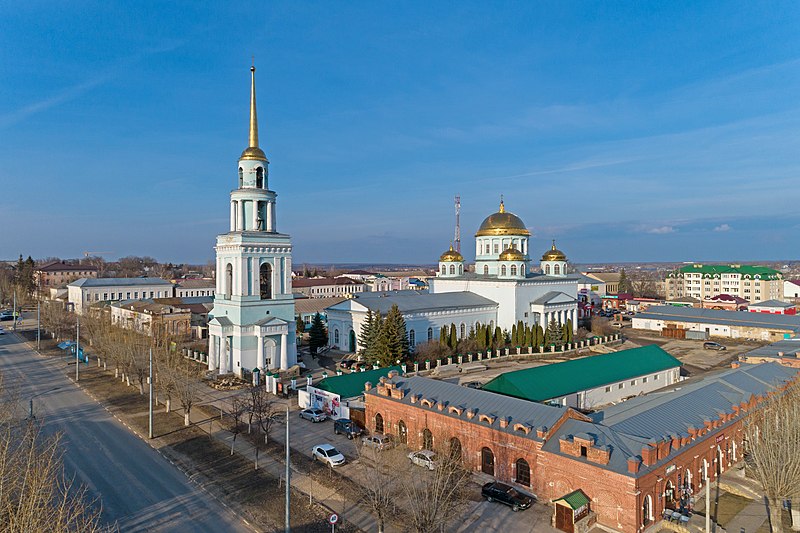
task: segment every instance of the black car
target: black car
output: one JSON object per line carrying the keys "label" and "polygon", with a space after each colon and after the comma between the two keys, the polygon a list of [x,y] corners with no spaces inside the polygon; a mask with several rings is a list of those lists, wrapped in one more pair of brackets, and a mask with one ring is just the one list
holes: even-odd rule
{"label": "black car", "polygon": [[531,497],[521,493],[511,486],[498,482],[491,482],[483,485],[481,493],[489,502],[496,501],[510,506],[514,512],[521,510],[528,509],[531,505],[533,501]]}

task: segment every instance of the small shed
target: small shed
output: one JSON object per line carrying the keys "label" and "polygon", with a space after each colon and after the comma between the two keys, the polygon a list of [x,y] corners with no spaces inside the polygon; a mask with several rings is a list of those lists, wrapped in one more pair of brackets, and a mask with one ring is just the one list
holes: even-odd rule
{"label": "small shed", "polygon": [[554,506],[554,524],[556,528],[567,533],[581,533],[589,530],[595,522],[595,516],[591,509],[591,500],[580,488],[560,498],[553,500]]}

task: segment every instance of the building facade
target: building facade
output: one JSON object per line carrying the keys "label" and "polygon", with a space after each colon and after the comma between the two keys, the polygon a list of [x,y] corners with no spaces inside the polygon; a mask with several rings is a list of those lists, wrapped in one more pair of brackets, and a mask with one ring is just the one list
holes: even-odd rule
{"label": "building facade", "polygon": [[778,271],[767,267],[746,265],[712,265],[694,264],[682,267],[668,274],[665,280],[666,290],[666,298],[670,300],[683,297],[691,297],[701,300],[706,300],[721,294],[727,294],[743,298],[749,302],[782,298],[784,293],[783,275]]}
{"label": "building facade", "polygon": [[71,264],[64,263],[63,261],[57,261],[46,264],[40,267],[35,270],[35,282],[40,289],[59,288],[64,286],[73,281],[83,278],[97,278],[98,272],[97,268],[89,265]]}
{"label": "building facade", "polygon": [[238,186],[230,192],[230,231],[217,237],[216,248],[216,286],[214,307],[209,316],[209,370],[223,374],[232,372],[240,375],[255,368],[285,370],[297,363],[294,300],[292,292],[292,245],[289,235],[279,233],[277,229],[276,202],[277,194],[269,188],[268,161],[258,142],[258,127],[256,110],[255,67],[251,67],[251,86],[249,144],[240,156],[238,166]]}
{"label": "building facade", "polygon": [[174,297],[179,298],[209,297],[213,297],[215,293],[216,284],[214,280],[208,279],[179,279],[173,281],[175,287],[174,292]]}
{"label": "building facade", "polygon": [[322,298],[346,296],[361,293],[366,291],[366,285],[364,282],[355,280],[347,277],[342,277],[330,278],[320,277],[318,278],[295,278],[293,281],[292,289],[295,294],[300,294],[309,298]]}
{"label": "building facade", "polygon": [[68,295],[68,302],[76,313],[83,314],[88,306],[100,302],[110,302],[128,300],[135,300],[151,298],[168,298],[173,296],[173,285],[168,281],[158,278],[83,278],[72,282],[67,285]]}
{"label": "building facade", "polygon": [[192,313],[190,309],[178,306],[156,302],[150,298],[146,300],[134,300],[115,302],[110,305],[110,312],[112,323],[124,328],[133,330],[149,336],[174,337],[188,337],[191,333],[191,325]]}

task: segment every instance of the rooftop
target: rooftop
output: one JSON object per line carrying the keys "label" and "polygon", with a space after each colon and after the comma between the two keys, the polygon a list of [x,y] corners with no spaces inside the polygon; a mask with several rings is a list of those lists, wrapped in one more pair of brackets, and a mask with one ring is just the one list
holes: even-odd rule
{"label": "rooftop", "polygon": [[401,372],[401,366],[393,366],[382,368],[359,372],[353,372],[325,378],[315,385],[315,387],[338,395],[343,399],[356,397],[364,394],[365,384],[369,381],[373,386],[377,385],[381,377],[385,377],[392,371]]}
{"label": "rooftop", "polygon": [[138,277],[136,278],[82,278],[68,284],[68,287],[107,287],[130,286],[159,286],[172,287],[172,283],[161,278],[151,277]]}
{"label": "rooftop", "polygon": [[688,273],[699,273],[709,277],[717,276],[723,274],[739,274],[746,278],[751,278],[757,276],[763,279],[780,279],[782,276],[780,272],[774,269],[762,266],[750,265],[712,265],[695,264],[683,266],[678,271],[683,274]]}
{"label": "rooftop", "polygon": [[790,303],[781,301],[779,300],[773,299],[771,300],[762,301],[750,304],[750,308],[757,307],[763,307],[782,308],[786,309],[795,307],[795,304]]}
{"label": "rooftop", "polygon": [[95,267],[90,265],[72,264],[68,264],[62,261],[54,261],[36,268],[37,271],[47,272],[86,271],[96,272],[98,269]]}
{"label": "rooftop", "polygon": [[425,291],[407,290],[405,291],[393,291],[360,293],[354,298],[331,307],[345,305],[349,302],[357,303],[370,310],[386,314],[393,305],[397,305],[401,313],[421,312],[456,308],[475,307],[497,308],[498,304],[494,301],[471,292],[453,292],[432,294]]}
{"label": "rooftop", "polygon": [[795,338],[791,339],[784,339],[755,349],[745,353],[746,356],[767,357],[779,357],[781,352],[786,356],[792,356],[800,351],[800,338]]}
{"label": "rooftop", "polygon": [[292,280],[292,286],[298,288],[323,286],[354,285],[363,285],[363,282],[346,277],[339,277],[335,278],[296,278]]}
{"label": "rooftop", "polygon": [[173,283],[178,287],[185,289],[215,288],[217,283],[212,279],[202,279],[195,278],[191,279],[181,279],[173,280]]}
{"label": "rooftop", "polygon": [[800,331],[800,316],[779,314],[754,313],[745,311],[732,311],[687,307],[665,306],[652,306],[645,311],[636,315],[633,320],[653,320],[683,322],[690,322],[782,330]]}
{"label": "rooftop", "polygon": [[323,313],[326,308],[348,299],[342,296],[338,296],[336,297],[310,298],[298,298],[294,299],[295,311],[298,314]]}
{"label": "rooftop", "polygon": [[483,386],[484,390],[537,402],[562,397],[569,394],[584,391],[672,368],[680,367],[682,363],[655,344],[621,351],[602,354],[501,374]]}

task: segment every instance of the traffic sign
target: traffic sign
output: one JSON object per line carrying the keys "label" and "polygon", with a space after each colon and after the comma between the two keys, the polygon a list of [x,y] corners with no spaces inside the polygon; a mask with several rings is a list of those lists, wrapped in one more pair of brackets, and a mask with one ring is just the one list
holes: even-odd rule
{"label": "traffic sign", "polygon": [[332,525],[337,523],[339,518],[337,514],[336,513],[332,513],[329,518],[328,520],[331,525],[332,523]]}

